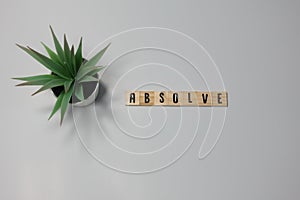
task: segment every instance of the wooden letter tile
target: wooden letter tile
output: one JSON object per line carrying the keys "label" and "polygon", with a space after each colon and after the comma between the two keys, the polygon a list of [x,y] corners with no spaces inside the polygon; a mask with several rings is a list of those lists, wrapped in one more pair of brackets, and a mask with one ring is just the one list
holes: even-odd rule
{"label": "wooden letter tile", "polygon": [[184,92],[180,92],[180,105],[183,106],[197,106],[198,104],[196,92],[182,91]]}
{"label": "wooden letter tile", "polygon": [[140,91],[139,94],[139,98],[140,98],[139,100],[140,104],[138,105],[145,106],[150,106],[154,105],[155,95],[154,97],[155,92],[153,91]]}
{"label": "wooden letter tile", "polygon": [[227,92],[212,92],[213,106],[227,107],[228,105],[227,96]]}
{"label": "wooden letter tile", "polygon": [[168,91],[159,91],[161,92],[156,92],[154,93],[155,97],[154,105],[158,106],[167,105],[169,104]]}
{"label": "wooden letter tile", "polygon": [[126,101],[126,105],[139,105],[139,92],[137,91],[133,92],[127,91],[125,95],[126,95],[125,97]]}
{"label": "wooden letter tile", "polygon": [[212,106],[212,96],[210,92],[196,92],[196,94],[198,102],[198,106],[207,107]]}

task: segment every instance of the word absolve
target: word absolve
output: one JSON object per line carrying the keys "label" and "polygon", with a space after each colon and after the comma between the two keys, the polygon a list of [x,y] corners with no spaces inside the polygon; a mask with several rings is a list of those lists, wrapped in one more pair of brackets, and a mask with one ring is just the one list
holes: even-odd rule
{"label": "word absolve", "polygon": [[223,91],[219,92],[212,92],[190,91],[182,91],[178,92],[172,91],[130,91],[126,93],[126,105],[131,106],[194,106],[213,107],[211,106],[228,107],[228,98],[227,92]]}

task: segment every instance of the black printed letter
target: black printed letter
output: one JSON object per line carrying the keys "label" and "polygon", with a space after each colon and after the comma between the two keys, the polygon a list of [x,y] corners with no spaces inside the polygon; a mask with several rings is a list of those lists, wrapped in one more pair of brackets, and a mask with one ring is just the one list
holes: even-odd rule
{"label": "black printed letter", "polygon": [[205,98],[203,93],[202,95],[203,103],[206,104],[206,102],[207,104],[208,94],[204,94],[206,95]]}
{"label": "black printed letter", "polygon": [[164,103],[164,96],[163,98],[164,94],[162,91],[159,95],[161,99],[160,100],[159,99],[160,103]]}
{"label": "black printed letter", "polygon": [[143,102],[148,103],[150,102],[149,93],[145,93],[144,95],[145,99],[145,101]]}
{"label": "black printed letter", "polygon": [[129,103],[135,103],[135,93],[130,93],[130,98]]}
{"label": "black printed letter", "polygon": [[222,93],[218,93],[218,104],[222,104],[222,100],[221,102],[222,96],[221,98]]}
{"label": "black printed letter", "polygon": [[173,103],[178,103],[178,93],[174,93],[173,96]]}

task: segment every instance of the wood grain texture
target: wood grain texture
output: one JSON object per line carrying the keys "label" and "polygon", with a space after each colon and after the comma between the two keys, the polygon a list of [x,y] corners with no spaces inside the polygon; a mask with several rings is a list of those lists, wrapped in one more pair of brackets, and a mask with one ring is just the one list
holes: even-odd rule
{"label": "wood grain texture", "polygon": [[141,106],[153,106],[154,104],[155,92],[153,91],[139,91],[139,99],[140,97],[139,104]]}

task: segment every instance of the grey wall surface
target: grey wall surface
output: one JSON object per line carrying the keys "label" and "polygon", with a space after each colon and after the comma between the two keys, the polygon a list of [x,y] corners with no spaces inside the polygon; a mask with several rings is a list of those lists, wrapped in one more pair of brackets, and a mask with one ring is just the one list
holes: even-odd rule
{"label": "grey wall surface", "polygon": [[[2,60],[0,78],[1,100],[0,163],[0,199],[12,200],[55,199],[70,199],[74,200],[89,199],[124,199],[128,200],[149,199],[198,199],[214,200],[221,199],[300,199],[299,99],[300,11],[299,1],[161,1],[34,1],[2,0],[0,9],[1,41],[0,53]],[[139,158],[123,156],[111,150],[101,133],[94,139],[92,127],[93,119],[98,119],[104,130],[113,141],[129,151],[150,151],[169,141],[174,136],[178,122],[174,117],[181,111],[177,108],[166,108],[169,123],[152,143],[145,145],[133,142],[120,133],[125,130],[133,130],[124,109],[129,111],[140,128],[140,132],[134,132],[135,136],[149,136],[156,131],[159,121],[148,129],[149,115],[154,120],[164,116],[164,110],[154,108],[150,111],[146,108],[125,108],[122,100],[114,96],[126,89],[130,90],[142,83],[138,77],[163,80],[166,75],[170,87],[177,89],[186,89],[178,79],[154,64],[142,72],[143,76],[136,71],[122,84],[112,93],[120,77],[134,66],[144,63],[170,61],[169,66],[180,69],[185,64],[157,51],[137,52],[121,59],[102,74],[103,83],[106,84],[106,96],[94,106],[96,118],[86,118],[77,123],[74,118],[82,117],[90,107],[79,111],[79,116],[74,116],[69,111],[62,127],[59,126],[59,116],[55,116],[50,122],[47,119],[55,100],[50,91],[33,97],[29,96],[36,88],[17,88],[13,86],[17,83],[11,77],[31,75],[48,72],[15,46],[16,42],[44,51],[38,42],[43,41],[53,47],[48,27],[50,23],[60,37],[66,32],[70,42],[77,44],[80,36],[84,36],[84,54],[91,52],[97,45],[113,35],[125,30],[140,27],[162,27],[177,30],[190,36],[203,45],[218,66],[226,88],[229,93],[229,105],[221,137],[212,152],[202,160],[198,158],[199,150],[204,138],[203,131],[210,116],[209,109],[187,108],[183,109],[188,115],[182,117],[185,128],[179,132],[181,137],[166,154],[154,159],[143,156]],[[199,122],[199,129],[189,149],[171,165],[163,169],[150,173],[133,174],[124,172],[127,168],[137,172],[166,165],[165,161],[171,156],[177,156],[193,137],[195,122]],[[127,48],[140,39],[138,33],[133,39],[116,41],[102,62],[107,62],[123,48]],[[181,72],[195,85],[198,83],[190,66]],[[93,156],[85,144],[90,141],[92,148],[102,148]],[[194,110],[201,112],[201,119],[195,121]],[[157,41],[163,37],[154,34],[151,42]],[[191,56],[197,58],[199,54],[190,50]],[[185,43],[177,39],[177,45],[183,47]],[[150,86],[145,89],[162,89]],[[171,41],[165,45],[176,45]],[[203,89],[199,80],[199,89]],[[86,126],[91,129],[79,129]],[[121,123],[116,128],[116,122]]]}

